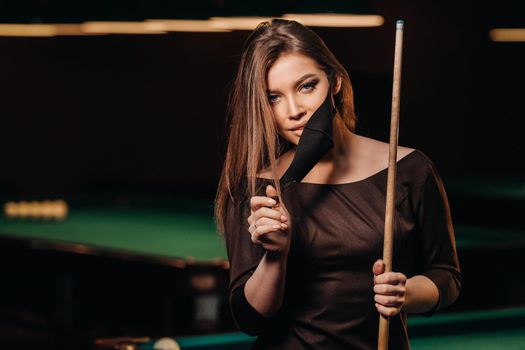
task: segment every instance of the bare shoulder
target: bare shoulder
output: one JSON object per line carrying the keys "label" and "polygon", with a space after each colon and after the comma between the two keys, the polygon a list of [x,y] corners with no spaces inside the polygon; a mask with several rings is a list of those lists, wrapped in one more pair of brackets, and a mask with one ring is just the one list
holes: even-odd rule
{"label": "bare shoulder", "polygon": [[[373,159],[378,162],[383,163],[388,162],[389,152],[389,144],[385,142],[362,136],[358,136],[361,140],[362,149],[365,155],[366,154],[368,159]],[[397,161],[398,161],[414,151],[416,150],[413,148],[398,145],[397,152]]]}
{"label": "bare shoulder", "polygon": [[[294,152],[293,150],[289,150],[276,159],[277,177],[279,178],[282,176],[293,160]],[[258,173],[257,177],[269,179],[273,179],[273,172],[271,167],[267,168]]]}

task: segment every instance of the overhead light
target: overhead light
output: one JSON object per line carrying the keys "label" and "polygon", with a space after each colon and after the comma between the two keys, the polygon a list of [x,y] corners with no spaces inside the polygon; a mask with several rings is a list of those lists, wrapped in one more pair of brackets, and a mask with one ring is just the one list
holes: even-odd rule
{"label": "overhead light", "polygon": [[[25,37],[43,37],[68,36],[96,35],[86,33],[82,29],[82,24],[0,24],[0,36]],[[100,35],[103,33],[97,34]]]}
{"label": "overhead light", "polygon": [[295,20],[307,26],[332,27],[377,27],[383,25],[384,21],[384,17],[377,15],[342,14],[328,13],[309,14],[301,13],[297,13],[293,14],[285,14],[283,17],[287,19]]}
{"label": "overhead light", "polygon": [[[71,36],[88,35],[92,35],[88,33],[87,33],[82,30],[82,28],[81,24],[57,24],[56,26],[55,24],[56,34],[58,36]],[[96,35],[102,35],[102,33],[98,34]]]}
{"label": "overhead light", "polygon": [[162,25],[158,23],[144,22],[86,22],[81,25],[83,33],[96,34],[163,34],[167,32]]}
{"label": "overhead light", "polygon": [[67,25],[41,24],[0,24],[0,36],[32,37],[50,37],[55,36],[59,33],[61,28],[67,33],[75,30]]}
{"label": "overhead light", "polygon": [[159,29],[166,31],[173,32],[227,32],[231,30],[222,28],[215,28],[211,25],[211,21],[207,20],[172,20],[150,19],[145,22],[157,24]]}
{"label": "overhead light", "polygon": [[0,36],[10,36],[33,37],[47,37],[54,36],[56,32],[53,25],[35,24],[0,24]]}
{"label": "overhead light", "polygon": [[376,15],[342,14],[325,13],[311,14],[290,13],[286,14],[281,17],[214,17],[210,18],[210,22],[211,27],[232,30],[253,30],[260,23],[275,18],[282,18],[297,21],[307,26],[330,27],[377,27],[384,24],[384,17]]}
{"label": "overhead light", "polygon": [[230,30],[252,30],[256,28],[258,24],[264,21],[270,20],[272,17],[252,17],[248,16],[246,17],[212,17],[209,19],[211,28],[214,28]]}
{"label": "overhead light", "polygon": [[188,32],[226,32],[230,30],[219,28],[214,28],[209,20],[149,20],[145,22],[87,22],[79,24],[0,24],[0,36],[37,37],[70,36],[102,35],[109,34],[162,34],[175,31]]}
{"label": "overhead light", "polygon": [[497,28],[489,31],[489,36],[492,41],[497,42],[525,42],[525,28]]}

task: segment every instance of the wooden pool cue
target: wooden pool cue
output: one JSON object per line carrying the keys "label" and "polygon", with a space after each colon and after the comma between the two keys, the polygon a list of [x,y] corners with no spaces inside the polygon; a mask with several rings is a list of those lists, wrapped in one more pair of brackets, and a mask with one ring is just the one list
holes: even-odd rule
{"label": "wooden pool cue", "polygon": [[[383,259],[385,266],[385,272],[392,272],[393,238],[394,217],[397,162],[397,148],[398,142],[399,120],[400,91],[401,79],[402,47],[404,21],[398,20],[396,24],[395,52],[394,63],[393,87],[389,150],[389,161],[387,183],[387,188],[383,254]],[[389,318],[380,314],[379,324],[378,345],[378,350],[388,350],[389,338]]]}

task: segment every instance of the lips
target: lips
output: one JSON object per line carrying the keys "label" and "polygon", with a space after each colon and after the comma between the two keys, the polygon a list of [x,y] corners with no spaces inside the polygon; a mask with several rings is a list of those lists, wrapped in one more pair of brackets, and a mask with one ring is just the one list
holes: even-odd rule
{"label": "lips", "polygon": [[301,130],[305,127],[306,123],[305,123],[298,125],[291,129],[289,130],[294,131]]}

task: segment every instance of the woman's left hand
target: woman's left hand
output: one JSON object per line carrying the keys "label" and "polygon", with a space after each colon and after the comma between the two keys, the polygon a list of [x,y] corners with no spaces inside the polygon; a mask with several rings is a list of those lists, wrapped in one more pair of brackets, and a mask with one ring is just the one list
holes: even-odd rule
{"label": "woman's left hand", "polygon": [[406,291],[406,283],[407,279],[404,274],[397,272],[385,272],[385,267],[384,262],[380,259],[375,262],[372,269],[374,274],[374,287],[373,289],[375,294],[374,298],[376,307],[379,313],[387,317],[393,316],[398,314],[405,303]]}

